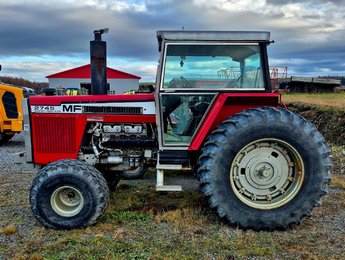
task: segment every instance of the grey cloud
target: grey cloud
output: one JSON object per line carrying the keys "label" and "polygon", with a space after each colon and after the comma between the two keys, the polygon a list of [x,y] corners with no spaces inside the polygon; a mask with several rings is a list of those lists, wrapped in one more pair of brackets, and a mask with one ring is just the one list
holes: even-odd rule
{"label": "grey cloud", "polygon": [[[59,11],[46,8],[40,8],[36,6],[2,6],[1,10],[0,21],[1,25],[0,30],[1,37],[0,46],[0,55],[14,55],[18,56],[25,55],[42,55],[46,54],[55,55],[59,55],[65,52],[77,53],[83,51],[80,47],[82,40],[87,36],[85,32],[85,26],[81,23],[77,21],[67,20],[62,19],[61,13],[66,10],[60,9]],[[14,19],[8,19],[9,17],[4,13],[15,13]]]}
{"label": "grey cloud", "polygon": [[[193,27],[193,21],[182,13],[169,12],[168,3],[159,5],[148,5],[150,11],[145,13],[134,13],[129,10],[125,12],[119,12],[107,10],[99,10],[94,7],[86,7],[72,8],[70,6],[51,9],[46,6],[32,6],[28,5],[22,6],[2,6],[0,13],[0,32],[2,39],[0,42],[0,55],[13,55],[17,56],[26,55],[69,55],[72,53],[88,53],[89,49],[89,40],[93,38],[92,31],[97,28],[106,27],[110,28],[109,34],[104,36],[108,43],[108,53],[113,56],[128,57],[140,59],[148,59],[153,57],[153,52],[157,50],[156,45],[156,30],[164,28],[169,29],[180,29],[184,24]],[[15,14],[14,17],[19,17],[19,19],[9,19],[8,14]],[[157,9],[166,11],[159,12]]]}
{"label": "grey cloud", "polygon": [[[10,5],[2,4],[0,11],[0,64],[1,57],[12,56],[40,56],[44,55],[63,56],[84,56],[88,59],[89,47],[89,42],[93,37],[92,31],[97,28],[110,27],[110,32],[103,37],[108,43],[108,51],[109,59],[125,58],[129,60],[141,61],[145,67],[145,62],[156,62],[158,55],[156,36],[156,30],[163,29],[181,29],[183,25],[186,30],[267,30],[272,32],[272,38],[277,42],[269,47],[269,56],[274,59],[281,59],[287,62],[286,66],[291,66],[294,71],[298,70],[308,72],[317,71],[319,67],[326,67],[344,71],[344,67],[339,66],[345,59],[345,31],[341,30],[327,33],[314,33],[313,37],[321,37],[326,40],[314,42],[305,39],[312,38],[307,32],[315,25],[301,25],[281,26],[281,22],[285,19],[279,11],[273,12],[254,12],[244,11],[235,13],[224,10],[218,6],[210,6],[206,8],[202,6],[193,5],[191,1],[146,1],[147,12],[136,12],[132,10],[117,11],[111,10],[110,6],[104,9],[88,6],[82,6],[74,7],[70,5],[56,7],[53,3],[49,5]],[[323,23],[319,22],[315,27],[330,28],[335,28],[337,22],[330,13],[327,20]],[[266,1],[272,6],[306,1]],[[307,65],[289,64],[292,59],[304,59],[310,61]],[[305,19],[319,20],[319,15],[309,15]],[[310,5],[316,2],[325,3],[321,1],[309,1]],[[341,2],[334,0],[331,2],[336,3]]]}
{"label": "grey cloud", "polygon": [[320,3],[323,4],[329,2],[327,3],[339,4],[343,4],[343,0],[315,0],[311,1],[301,0],[266,0],[266,3],[273,5],[279,5],[279,6],[288,4],[299,3],[303,3],[310,2],[314,4]]}

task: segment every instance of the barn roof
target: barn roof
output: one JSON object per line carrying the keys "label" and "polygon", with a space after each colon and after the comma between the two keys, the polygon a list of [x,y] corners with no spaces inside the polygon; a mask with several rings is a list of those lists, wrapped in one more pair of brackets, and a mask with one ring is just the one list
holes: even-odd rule
{"label": "barn roof", "polygon": [[[90,65],[91,64],[87,64],[82,66],[67,70],[53,74],[46,76],[46,78],[91,78]],[[114,69],[107,67],[107,78],[110,79],[141,79],[141,77],[128,73]]]}

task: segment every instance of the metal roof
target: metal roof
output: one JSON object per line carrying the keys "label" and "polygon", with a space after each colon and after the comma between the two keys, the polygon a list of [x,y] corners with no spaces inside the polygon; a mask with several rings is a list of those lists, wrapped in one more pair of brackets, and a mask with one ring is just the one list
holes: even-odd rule
{"label": "metal roof", "polygon": [[157,37],[159,42],[163,40],[182,41],[239,41],[262,42],[262,41],[266,42],[270,42],[270,32],[264,31],[187,31],[183,30],[179,31],[165,31],[157,31]]}
{"label": "metal roof", "polygon": [[[46,78],[91,78],[90,65],[91,64],[87,64],[82,66],[67,70],[50,75],[46,76]],[[107,78],[110,79],[141,79],[141,77],[128,73],[114,69],[107,67]]]}

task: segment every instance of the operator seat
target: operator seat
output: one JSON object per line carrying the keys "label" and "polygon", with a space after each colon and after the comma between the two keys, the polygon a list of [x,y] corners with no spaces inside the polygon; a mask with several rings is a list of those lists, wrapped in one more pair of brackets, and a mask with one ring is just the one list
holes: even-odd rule
{"label": "operator seat", "polygon": [[164,133],[167,133],[168,123],[169,121],[171,124],[170,114],[177,108],[181,105],[181,97],[180,97],[176,95],[170,95],[163,99],[163,119]]}

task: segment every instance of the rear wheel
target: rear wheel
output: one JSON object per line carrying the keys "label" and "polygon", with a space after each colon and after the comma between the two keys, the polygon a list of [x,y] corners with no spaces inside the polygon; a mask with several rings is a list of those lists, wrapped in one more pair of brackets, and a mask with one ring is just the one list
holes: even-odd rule
{"label": "rear wheel", "polygon": [[122,179],[129,180],[137,179],[142,178],[144,174],[145,174],[148,168],[146,165],[141,165],[143,166],[133,167],[129,168],[120,173],[122,174],[121,175]]}
{"label": "rear wheel", "polygon": [[33,214],[45,227],[68,229],[72,228],[89,226],[95,223],[105,210],[109,201],[109,191],[107,184],[102,175],[97,169],[87,164],[77,160],[61,160],[50,164],[41,170],[34,180],[30,192],[30,200]]}
{"label": "rear wheel", "polygon": [[329,156],[329,150],[325,144],[322,136],[313,125],[300,116],[284,109],[278,109],[268,108],[246,110],[231,117],[225,121],[211,134],[203,147],[198,166],[198,176],[201,183],[201,190],[209,199],[211,207],[215,208],[220,216],[225,218],[232,224],[245,228],[260,230],[286,229],[289,225],[300,222],[303,217],[311,214],[311,210],[320,204],[322,198],[327,192],[327,184],[330,178],[331,162]]}

